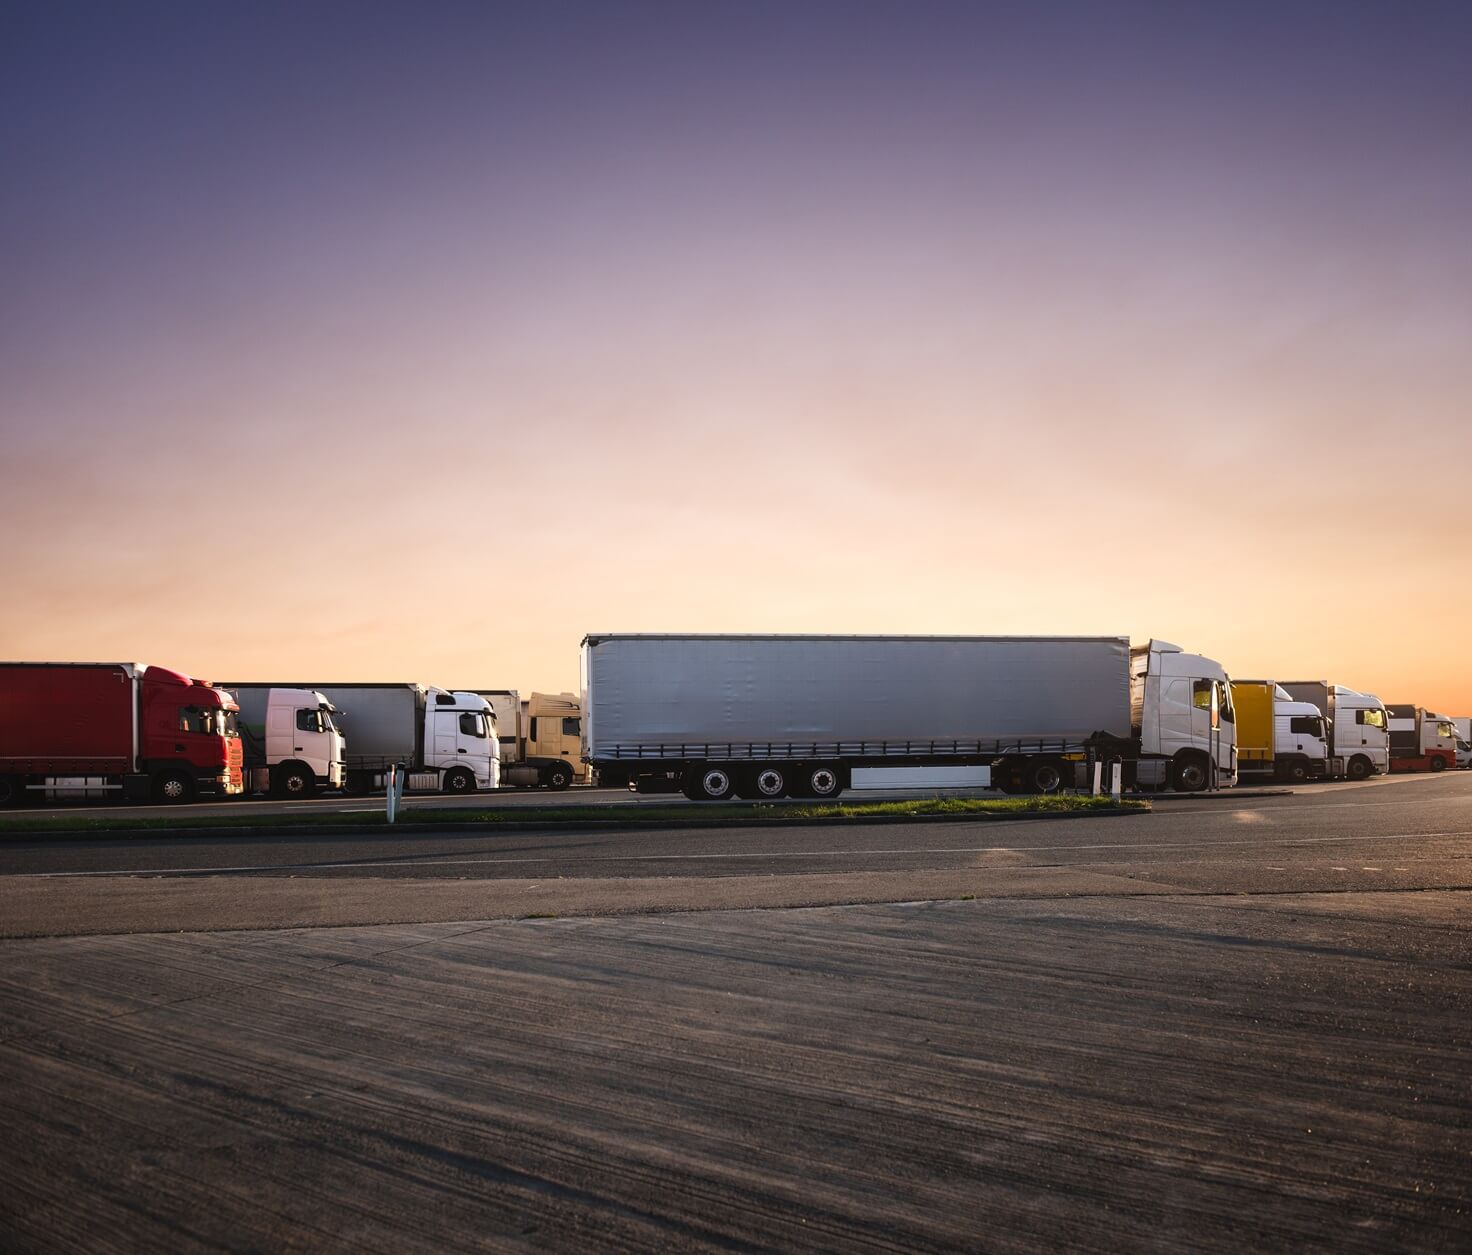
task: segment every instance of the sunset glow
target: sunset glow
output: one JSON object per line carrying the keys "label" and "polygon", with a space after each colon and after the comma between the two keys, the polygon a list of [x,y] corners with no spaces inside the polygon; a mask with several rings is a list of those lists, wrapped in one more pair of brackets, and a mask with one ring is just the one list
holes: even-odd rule
{"label": "sunset glow", "polygon": [[1220,660],[1234,676],[1322,678],[1451,714],[1472,713],[1472,553],[1465,537],[1472,464],[1472,8],[1302,5],[557,5],[11,7],[0,46],[3,292],[0,296],[0,499],[7,538],[0,657],[147,660],[207,678],[393,680],[558,691],[577,687],[579,639],[590,630],[1109,634],[1165,638]]}

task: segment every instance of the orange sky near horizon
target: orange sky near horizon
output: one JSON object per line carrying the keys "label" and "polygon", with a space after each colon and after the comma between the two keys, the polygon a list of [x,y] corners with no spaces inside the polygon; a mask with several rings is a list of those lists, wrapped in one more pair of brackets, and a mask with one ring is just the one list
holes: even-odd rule
{"label": "orange sky near horizon", "polygon": [[755,26],[697,64],[560,33],[550,50],[524,30],[526,73],[499,79],[466,62],[415,61],[395,30],[343,50],[327,32],[284,69],[275,103],[256,101],[251,45],[219,69],[220,96],[197,99],[199,34],[178,34],[178,65],[151,45],[131,67],[126,26],[88,53],[157,92],[91,96],[87,60],[45,62],[12,85],[18,195],[0,223],[0,251],[21,264],[0,301],[0,515],[7,535],[0,658],[152,661],[208,679],[394,681],[552,691],[577,688],[579,639],[590,630],[1152,635],[1219,659],[1236,677],[1325,679],[1454,715],[1472,713],[1472,555],[1464,526],[1472,480],[1472,168],[1456,39],[1299,30],[1272,11],[1273,55],[1250,24],[1210,40],[1156,28],[1113,61],[1049,26],[994,54],[963,5],[928,23],[881,8],[841,30],[793,30],[784,61]]}

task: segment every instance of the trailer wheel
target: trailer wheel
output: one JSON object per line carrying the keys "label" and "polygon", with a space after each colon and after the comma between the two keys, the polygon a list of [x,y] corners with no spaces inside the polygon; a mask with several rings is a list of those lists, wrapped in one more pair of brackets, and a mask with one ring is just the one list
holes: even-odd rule
{"label": "trailer wheel", "polygon": [[1033,764],[1028,771],[1028,781],[1032,791],[1041,794],[1051,794],[1061,792],[1064,787],[1065,777],[1061,763],[1051,760],[1044,760]]}
{"label": "trailer wheel", "polygon": [[1372,773],[1372,764],[1365,756],[1357,755],[1351,759],[1347,765],[1346,774],[1351,781],[1361,781],[1368,778]]}
{"label": "trailer wheel", "polygon": [[1194,792],[1206,790],[1210,780],[1206,759],[1193,755],[1178,758],[1172,766],[1171,779],[1172,787],[1178,792]]}
{"label": "trailer wheel", "polygon": [[556,791],[562,791],[570,787],[573,777],[573,770],[566,762],[557,762],[547,768],[543,776],[543,781],[547,788]]}
{"label": "trailer wheel", "polygon": [[1432,757],[1429,763],[1429,770],[1434,773],[1444,771],[1446,767],[1446,762],[1444,758],[1440,757]]}
{"label": "trailer wheel", "polygon": [[742,797],[757,800],[767,800],[781,798],[788,790],[788,782],[785,770],[780,766],[768,764],[756,767],[747,772],[742,779],[739,791]]}
{"label": "trailer wheel", "polygon": [[703,801],[722,801],[730,797],[734,790],[734,782],[731,773],[723,768],[705,765],[693,768],[686,787],[686,795],[694,800]]}
{"label": "trailer wheel", "polygon": [[805,792],[810,797],[823,800],[838,796],[842,792],[843,783],[839,768],[833,765],[819,764],[809,768],[806,773]]}
{"label": "trailer wheel", "polygon": [[278,769],[273,782],[275,791],[278,797],[293,799],[305,798],[311,795],[314,789],[315,781],[313,774],[300,764],[288,764]]}
{"label": "trailer wheel", "polygon": [[0,777],[0,807],[11,807],[18,806],[26,797],[22,777],[5,775]]}
{"label": "trailer wheel", "polygon": [[155,800],[162,803],[171,804],[185,803],[193,799],[194,791],[193,780],[187,774],[177,771],[166,771],[155,778],[153,789]]}
{"label": "trailer wheel", "polygon": [[442,791],[451,794],[464,794],[476,792],[476,780],[474,775],[468,768],[456,768],[449,771],[446,775],[442,785]]}

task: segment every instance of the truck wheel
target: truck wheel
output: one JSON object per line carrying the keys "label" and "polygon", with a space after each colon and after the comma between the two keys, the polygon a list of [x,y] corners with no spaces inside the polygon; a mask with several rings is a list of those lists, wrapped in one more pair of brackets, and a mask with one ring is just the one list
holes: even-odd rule
{"label": "truck wheel", "polygon": [[155,778],[153,790],[155,800],[162,803],[171,804],[185,803],[193,799],[194,791],[193,781],[187,774],[177,771],[166,771]]}
{"label": "truck wheel", "polygon": [[1209,783],[1209,772],[1206,760],[1193,756],[1178,759],[1172,766],[1171,779],[1172,787],[1178,792],[1195,792],[1205,790]]}
{"label": "truck wheel", "polygon": [[1368,778],[1372,773],[1372,764],[1365,756],[1354,756],[1347,765],[1347,777],[1353,781],[1361,781]]}
{"label": "truck wheel", "polygon": [[834,765],[819,764],[807,769],[805,784],[805,793],[812,798],[824,800],[838,796],[842,792],[843,784],[839,769]]}
{"label": "truck wheel", "polygon": [[1446,762],[1444,758],[1438,757],[1432,757],[1429,763],[1429,770],[1434,773],[1444,771],[1446,767]]}
{"label": "truck wheel", "polygon": [[548,767],[545,771],[543,778],[544,785],[551,790],[558,791],[566,790],[571,785],[574,773],[570,765],[564,762],[557,762]]}
{"label": "truck wheel", "polygon": [[292,764],[278,768],[274,782],[274,790],[279,798],[298,799],[309,797],[314,792],[315,780],[313,774],[303,766]]}
{"label": "truck wheel", "polygon": [[1293,760],[1284,764],[1282,773],[1285,781],[1293,783],[1301,783],[1308,779],[1308,768],[1306,762],[1299,760]]}
{"label": "truck wheel", "polygon": [[1031,765],[1028,774],[1028,781],[1032,791],[1042,794],[1051,794],[1061,792],[1064,787],[1065,777],[1061,764],[1055,761],[1045,760]]}
{"label": "truck wheel", "polygon": [[760,799],[774,799],[782,797],[787,792],[787,781],[785,771],[777,766],[767,765],[756,769],[752,777],[753,795]]}
{"label": "truck wheel", "polygon": [[449,794],[467,794],[476,792],[476,780],[474,774],[467,768],[454,768],[447,773],[442,784],[442,791]]}
{"label": "truck wheel", "polygon": [[12,807],[20,805],[26,796],[22,779],[15,776],[0,776],[0,807]]}
{"label": "truck wheel", "polygon": [[687,793],[693,800],[712,801],[722,801],[730,797],[735,789],[731,773],[727,769],[711,766],[702,766],[693,770]]}

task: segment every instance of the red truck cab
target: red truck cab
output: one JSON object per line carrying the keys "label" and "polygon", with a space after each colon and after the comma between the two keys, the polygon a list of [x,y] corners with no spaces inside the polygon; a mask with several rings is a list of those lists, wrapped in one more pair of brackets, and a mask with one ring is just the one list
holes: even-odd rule
{"label": "red truck cab", "polygon": [[192,793],[237,795],[243,792],[243,752],[237,724],[238,706],[226,691],[165,668],[149,665],[143,672],[141,691],[141,759],[155,771],[183,762],[193,776],[193,784],[176,778],[154,788],[164,801],[177,801]]}

